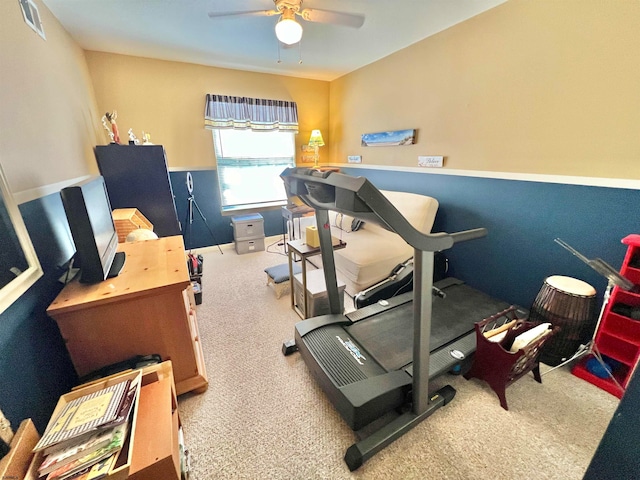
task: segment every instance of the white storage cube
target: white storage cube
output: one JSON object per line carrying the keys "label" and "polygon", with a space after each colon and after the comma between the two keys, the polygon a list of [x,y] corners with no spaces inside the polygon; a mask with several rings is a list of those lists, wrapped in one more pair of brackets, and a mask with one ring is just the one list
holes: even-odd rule
{"label": "white storage cube", "polygon": [[235,247],[237,254],[243,254],[255,252],[260,251],[264,251],[265,249],[264,237],[256,238],[244,240],[235,240]]}
{"label": "white storage cube", "polygon": [[249,215],[236,216],[232,217],[232,225],[234,232],[234,240],[239,241],[239,240],[252,239],[260,237],[264,237],[264,220],[261,214],[247,214]]}

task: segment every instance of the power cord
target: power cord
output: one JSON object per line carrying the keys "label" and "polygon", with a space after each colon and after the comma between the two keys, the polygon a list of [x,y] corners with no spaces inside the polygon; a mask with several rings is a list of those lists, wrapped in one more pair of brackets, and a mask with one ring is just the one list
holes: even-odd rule
{"label": "power cord", "polygon": [[77,253],[75,253],[70,259],[64,272],[59,278],[58,281],[65,285],[71,281],[78,273],[80,269],[78,268],[74,268],[74,265]]}
{"label": "power cord", "polygon": [[266,249],[266,253],[278,254],[283,256],[287,256],[287,254],[282,251],[278,250],[270,250],[275,246],[279,247],[284,245],[284,242],[280,239],[279,239],[274,242],[268,245]]}

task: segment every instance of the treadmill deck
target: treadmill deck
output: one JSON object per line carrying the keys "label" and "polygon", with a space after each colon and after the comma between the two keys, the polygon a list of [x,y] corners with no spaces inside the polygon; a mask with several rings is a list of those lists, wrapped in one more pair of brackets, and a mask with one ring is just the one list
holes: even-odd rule
{"label": "treadmill deck", "polygon": [[[399,305],[371,315],[344,328],[373,359],[387,371],[398,370],[412,363],[413,355],[413,302],[410,300]],[[433,297],[430,346],[430,351],[433,352],[473,331],[475,323],[510,306],[506,303],[495,299],[460,282],[443,288],[447,298]]]}

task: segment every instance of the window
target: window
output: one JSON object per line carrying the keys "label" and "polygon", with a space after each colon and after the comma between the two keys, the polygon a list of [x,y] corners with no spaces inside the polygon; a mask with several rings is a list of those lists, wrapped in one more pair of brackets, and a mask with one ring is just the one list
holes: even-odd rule
{"label": "window", "polygon": [[295,145],[294,135],[298,132],[297,106],[295,102],[287,101],[207,94],[205,105],[205,127],[212,130],[217,160],[219,184],[223,211],[280,205],[287,201],[283,182],[279,176],[283,169],[294,165]]}
{"label": "window", "polygon": [[214,145],[217,159],[218,177],[222,210],[230,210],[271,206],[285,204],[287,196],[280,175],[285,168],[295,166],[295,131],[270,131],[226,129],[212,129]]}

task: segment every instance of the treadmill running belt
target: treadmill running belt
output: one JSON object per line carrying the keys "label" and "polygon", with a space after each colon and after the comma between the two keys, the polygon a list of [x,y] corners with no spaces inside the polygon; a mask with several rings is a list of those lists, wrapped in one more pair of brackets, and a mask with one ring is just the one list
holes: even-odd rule
{"label": "treadmill running belt", "polygon": [[[395,308],[389,309],[344,328],[386,371],[397,370],[412,363],[413,351],[413,302],[408,302]],[[492,298],[485,294],[464,284],[450,286],[444,289],[447,298],[433,297],[430,348],[432,352],[474,330],[474,323],[482,320],[510,306],[506,303]]]}

